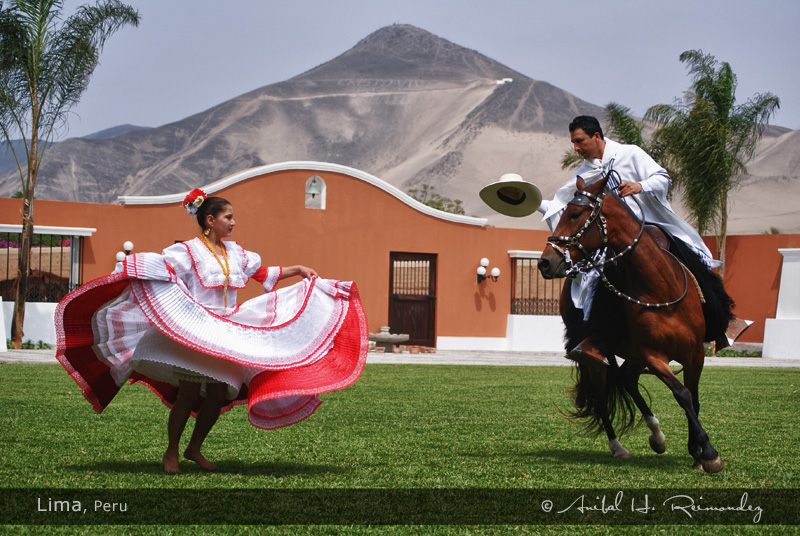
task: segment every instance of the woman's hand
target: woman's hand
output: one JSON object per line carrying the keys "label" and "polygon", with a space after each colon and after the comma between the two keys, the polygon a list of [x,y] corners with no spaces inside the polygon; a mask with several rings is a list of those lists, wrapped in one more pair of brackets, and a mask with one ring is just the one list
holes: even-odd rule
{"label": "woman's hand", "polygon": [[318,275],[314,269],[301,265],[296,265],[282,268],[281,273],[280,280],[290,277],[297,276],[307,279],[314,277],[318,277]]}
{"label": "woman's hand", "polygon": [[315,270],[311,268],[299,265],[298,266],[299,274],[302,278],[307,279],[318,276]]}

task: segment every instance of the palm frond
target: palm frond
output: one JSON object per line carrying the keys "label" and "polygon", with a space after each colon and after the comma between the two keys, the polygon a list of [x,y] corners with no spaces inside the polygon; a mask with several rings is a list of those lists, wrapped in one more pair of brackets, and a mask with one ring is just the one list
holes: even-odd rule
{"label": "palm frond", "polygon": [[606,117],[608,124],[607,133],[609,136],[622,143],[641,147],[645,144],[642,135],[642,128],[630,114],[630,108],[624,106],[617,103],[611,102],[605,107]]}
{"label": "palm frond", "polygon": [[669,105],[657,105],[649,108],[644,117],[658,126],[653,138],[662,148],[674,182],[684,193],[684,201],[691,214],[692,222],[701,234],[715,229],[722,238],[719,253],[724,252],[724,237],[727,233],[726,227],[729,193],[739,186],[739,179],[746,171],[746,163],[752,156],[757,142],[770,118],[781,104],[778,98],[769,93],[755,95],[743,105],[736,105],[737,77],[727,62],[718,63],[714,57],[699,50],[690,50],[680,54],[680,61],[686,63],[692,83],[690,89],[685,92],[682,100]]}

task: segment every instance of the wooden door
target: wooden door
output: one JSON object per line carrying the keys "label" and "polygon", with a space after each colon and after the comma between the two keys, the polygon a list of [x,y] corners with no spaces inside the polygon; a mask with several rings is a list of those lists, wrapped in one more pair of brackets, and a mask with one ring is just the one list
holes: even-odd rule
{"label": "wooden door", "polygon": [[437,255],[433,254],[390,252],[390,281],[389,320],[390,332],[407,334],[411,337],[406,344],[435,347],[436,270]]}

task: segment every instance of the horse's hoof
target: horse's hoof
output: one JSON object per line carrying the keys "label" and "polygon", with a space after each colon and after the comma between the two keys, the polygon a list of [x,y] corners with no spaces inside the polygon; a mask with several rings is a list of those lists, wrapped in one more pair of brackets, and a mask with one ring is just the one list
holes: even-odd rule
{"label": "horse's hoof", "polygon": [[612,450],[612,454],[614,458],[631,458],[630,452],[619,444],[617,444]]}
{"label": "horse's hoof", "polygon": [[723,463],[721,459],[717,456],[714,460],[702,460],[702,466],[704,471],[711,474],[719,472],[723,469]]}
{"label": "horse's hoof", "polygon": [[698,461],[693,464],[692,467],[693,470],[703,470],[703,466],[701,462]]}
{"label": "horse's hoof", "polygon": [[609,447],[612,454],[614,458],[630,458],[631,456],[628,450],[623,447],[617,439],[609,440]]}
{"label": "horse's hoof", "polygon": [[655,416],[651,415],[645,417],[645,421],[651,432],[648,439],[651,449],[658,454],[662,454],[666,451],[665,436],[661,430],[659,421]]}
{"label": "horse's hoof", "polygon": [[663,434],[658,437],[652,433],[649,437],[649,443],[651,448],[655,453],[659,454],[663,454],[666,450],[665,438]]}

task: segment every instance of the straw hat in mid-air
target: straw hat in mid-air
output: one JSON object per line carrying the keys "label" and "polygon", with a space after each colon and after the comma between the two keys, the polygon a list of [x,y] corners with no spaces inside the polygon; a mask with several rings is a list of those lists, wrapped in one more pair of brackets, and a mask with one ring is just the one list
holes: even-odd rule
{"label": "straw hat in mid-air", "polygon": [[530,215],[538,209],[543,199],[540,190],[533,184],[524,180],[519,174],[508,173],[501,176],[499,180],[482,188],[479,194],[481,198],[490,208],[504,215],[515,217],[524,217]]}

